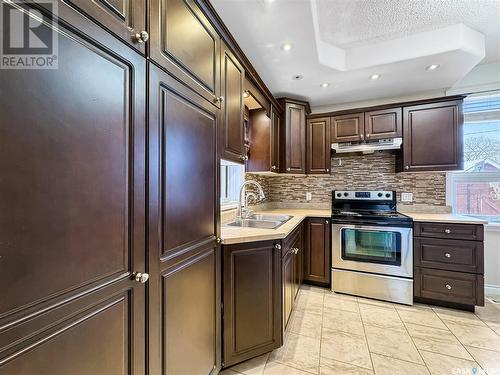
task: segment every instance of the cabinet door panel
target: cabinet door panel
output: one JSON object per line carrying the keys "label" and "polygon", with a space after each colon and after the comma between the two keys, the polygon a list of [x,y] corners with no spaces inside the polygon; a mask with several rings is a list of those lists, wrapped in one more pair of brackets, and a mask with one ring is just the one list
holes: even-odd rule
{"label": "cabinet door panel", "polygon": [[290,173],[305,173],[305,136],[306,132],[305,125],[305,110],[304,106],[287,103],[285,111],[285,127],[286,145],[285,172]]}
{"label": "cabinet door panel", "polygon": [[[40,374],[43,366],[51,365],[49,373],[89,373],[89,363],[78,361],[77,348],[84,343],[90,348],[82,348],[82,358],[91,358],[102,348],[110,357],[96,355],[93,369],[99,372],[144,374],[144,346],[144,300],[145,286],[133,281],[133,272],[145,272],[145,189],[145,59],[63,2],[59,6],[59,24],[51,30],[44,24],[45,31],[58,33],[59,61],[57,70],[12,70],[7,74],[0,74],[0,110],[2,114],[0,125],[0,167],[2,171],[0,182],[0,236],[4,242],[0,257],[0,282],[4,285],[0,302],[0,373]],[[58,332],[50,330],[59,324],[73,324],[77,315],[117,293],[117,289],[130,291],[131,299],[127,297],[94,314],[89,311],[85,326],[99,329],[73,328]],[[14,342],[16,346],[15,359],[8,356]],[[33,351],[28,350],[33,341],[41,340]],[[68,355],[68,361],[61,359],[61,347]],[[135,343],[127,342],[129,334],[137,339]],[[122,327],[107,323],[115,319]],[[107,342],[109,349],[103,349],[102,340]],[[55,340],[46,342],[53,335]]]}
{"label": "cabinet door panel", "polygon": [[331,271],[330,258],[331,251],[330,242],[330,225],[328,220],[320,218],[309,218],[306,222],[306,227],[305,262],[305,272],[304,279],[308,281],[319,283],[327,285],[330,284]]}
{"label": "cabinet door panel", "polygon": [[293,252],[289,251],[282,260],[282,308],[283,312],[282,316],[283,320],[283,330],[285,329],[289,321],[291,314],[293,306],[294,296],[294,290],[293,286],[294,282],[294,257]]}
{"label": "cabinet door panel", "polygon": [[244,106],[243,101],[244,69],[229,49],[226,46],[223,50],[222,73],[222,81],[223,87],[222,94],[224,98],[222,105],[224,116],[224,121],[222,122],[223,130],[221,131],[223,148],[221,157],[225,159],[237,162],[242,162],[245,155],[244,140],[244,131],[243,114]]}
{"label": "cabinet door panel", "polygon": [[330,157],[331,153],[330,150],[331,145],[330,142],[330,118],[315,118],[307,121],[307,173],[316,174],[328,174],[330,170]]}
{"label": "cabinet door panel", "polygon": [[409,107],[405,107],[403,111],[404,139],[404,171],[416,171],[437,170],[441,171],[463,169],[462,145],[463,141],[462,129],[463,125],[462,101],[453,101],[449,102],[438,103]]}
{"label": "cabinet door panel", "polygon": [[219,106],[220,102],[216,100],[220,93],[220,39],[216,31],[193,0],[150,0],[150,55],[152,59],[177,77],[211,102]]}
{"label": "cabinet door panel", "polygon": [[364,113],[355,113],[351,114],[331,117],[331,128],[330,135],[332,143],[338,142],[342,142],[359,141],[364,139]]}
{"label": "cabinet door panel", "polygon": [[146,0],[96,0],[92,1],[84,0],[71,0],[71,3],[97,21],[110,31],[141,52],[145,54],[145,43],[141,43],[136,39],[134,35],[142,31],[146,31]]}
{"label": "cabinet door panel", "polygon": [[294,262],[294,299],[296,299],[298,295],[299,290],[303,280],[304,260],[304,248],[303,227],[301,223],[299,230],[299,234],[294,242],[293,246],[296,250]]}
{"label": "cabinet door panel", "polygon": [[386,109],[377,111],[365,112],[365,136],[367,140],[372,140],[396,137],[402,137],[402,108],[393,108],[391,109]]}
{"label": "cabinet door panel", "polygon": [[274,247],[274,242],[260,242],[248,244],[224,246],[224,357],[225,367],[270,351],[279,346],[281,325],[280,320],[281,295],[280,284],[280,251]]}
{"label": "cabinet door panel", "polygon": [[[149,373],[198,373],[207,374],[216,371],[220,364],[219,344],[220,340],[220,269],[216,243],[217,179],[216,131],[220,114],[213,105],[154,65],[150,63],[149,140],[149,260],[151,276],[149,294]],[[200,344],[196,348],[192,347],[194,341]],[[194,349],[197,356],[191,355]],[[184,371],[188,366],[190,371]]]}
{"label": "cabinet door panel", "polygon": [[271,172],[279,172],[281,167],[280,162],[281,144],[280,146],[281,123],[281,115],[273,105],[271,112]]}

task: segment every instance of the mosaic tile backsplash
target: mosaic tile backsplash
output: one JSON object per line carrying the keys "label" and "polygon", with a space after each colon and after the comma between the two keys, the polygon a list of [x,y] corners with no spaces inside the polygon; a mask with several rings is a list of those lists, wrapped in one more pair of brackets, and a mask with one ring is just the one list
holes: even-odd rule
{"label": "mosaic tile backsplash", "polygon": [[[307,202],[305,198],[306,191],[312,193],[312,203],[331,203],[331,190],[360,190],[364,189],[377,190],[393,190],[397,192],[398,201],[399,205],[421,205],[446,206],[446,173],[395,173],[395,156],[387,151],[373,154],[363,155],[348,155],[332,158],[331,175],[293,176],[281,175],[271,176],[265,175],[247,174],[247,178],[258,180],[262,185],[266,194],[266,202],[290,202],[303,203]],[[400,202],[402,192],[413,193],[413,203]],[[341,159],[341,166],[337,166],[337,159]]]}

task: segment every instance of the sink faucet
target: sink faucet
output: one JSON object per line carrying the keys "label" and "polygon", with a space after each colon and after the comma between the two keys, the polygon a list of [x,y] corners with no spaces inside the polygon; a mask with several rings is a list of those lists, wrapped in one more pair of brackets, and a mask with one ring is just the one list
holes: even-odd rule
{"label": "sink faucet", "polygon": [[[265,195],[262,186],[257,182],[253,180],[247,180],[241,185],[237,213],[237,219],[242,219],[246,218],[249,214],[248,203],[248,198],[253,198],[255,202],[262,201],[265,197]],[[249,185],[254,185],[258,190],[258,196],[251,192],[246,194],[246,187]],[[243,210],[242,208],[243,205]]]}

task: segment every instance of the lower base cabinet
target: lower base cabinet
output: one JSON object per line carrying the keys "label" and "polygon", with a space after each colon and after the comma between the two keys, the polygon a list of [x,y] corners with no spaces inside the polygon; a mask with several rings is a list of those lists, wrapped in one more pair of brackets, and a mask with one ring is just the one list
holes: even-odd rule
{"label": "lower base cabinet", "polygon": [[265,241],[223,246],[223,305],[224,353],[223,366],[227,367],[246,360],[271,351],[281,346],[281,246],[279,241]]}
{"label": "lower base cabinet", "polygon": [[310,283],[328,287],[331,283],[331,228],[329,220],[324,218],[307,218],[305,224],[304,269],[304,280]]}

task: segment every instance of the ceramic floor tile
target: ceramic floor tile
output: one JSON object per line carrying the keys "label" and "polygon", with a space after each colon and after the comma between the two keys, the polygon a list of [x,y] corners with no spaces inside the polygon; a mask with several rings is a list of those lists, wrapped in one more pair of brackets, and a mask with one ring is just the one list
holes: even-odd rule
{"label": "ceramic floor tile", "polygon": [[484,307],[479,306],[475,308],[475,313],[479,318],[485,322],[500,323],[500,305],[498,305],[494,304],[489,301],[487,301]]}
{"label": "ceramic floor tile", "polygon": [[314,286],[305,284],[302,284],[300,288],[300,291],[303,292],[316,293],[323,294],[329,292],[329,290],[328,289]]}
{"label": "ceramic floor tile", "polygon": [[434,307],[432,308],[441,320],[445,320],[464,324],[473,325],[479,325],[481,326],[485,324],[473,313],[471,312],[457,310],[438,307]]}
{"label": "ceramic floor tile", "polygon": [[320,375],[374,375],[373,371],[368,369],[353,365],[337,361],[323,357],[320,357]]}
{"label": "ceramic floor tile", "polygon": [[390,357],[380,355],[372,353],[371,357],[376,375],[429,375],[429,372],[425,365],[421,365],[405,361],[400,360]]}
{"label": "ceramic floor tile", "polygon": [[481,326],[463,324],[455,322],[445,321],[446,324],[450,330],[459,340],[464,345],[471,346],[498,351],[500,351],[500,337],[492,329],[485,325]]}
{"label": "ceramic floor tile", "polygon": [[365,337],[350,333],[332,330],[327,328],[323,328],[321,344],[321,356],[326,358],[351,364],[368,369],[372,369],[370,357]]}
{"label": "ceramic floor tile", "polygon": [[421,351],[421,354],[429,370],[432,375],[454,375],[458,374],[473,375],[487,375],[476,362],[458,358],[439,354],[425,351]]}
{"label": "ceramic floor tile", "polygon": [[387,356],[398,359],[416,363],[419,364],[423,364],[422,360],[411,338],[406,331],[404,332],[387,329],[373,326],[365,325],[365,330],[370,352]]}
{"label": "ceramic floor tile", "polygon": [[294,310],[293,317],[287,328],[290,332],[319,339],[321,336],[322,319],[322,315],[316,312],[307,310]]}
{"label": "ceramic floor tile", "polygon": [[414,303],[416,304],[409,306],[411,305],[395,304],[394,306],[397,310],[416,311],[414,310],[420,311],[424,310],[425,311],[432,311],[432,309],[429,305],[418,303]]}
{"label": "ceramic floor tile", "polygon": [[253,358],[240,364],[231,367],[231,369],[240,373],[247,375],[262,375],[267,361],[269,356],[269,353]]}
{"label": "ceramic floor tile", "polygon": [[323,326],[330,329],[356,334],[364,337],[364,330],[360,314],[356,312],[353,312],[341,310],[329,310],[325,308],[323,316]]}
{"label": "ceramic floor tile", "polygon": [[372,305],[366,305],[360,304],[360,310],[363,324],[368,325],[374,326],[387,329],[397,330],[403,332],[407,332],[396,310]]}
{"label": "ceramic floor tile", "polygon": [[500,375],[500,352],[497,352],[468,346],[467,349],[472,355],[478,364],[485,370],[488,375]]}
{"label": "ceramic floor tile", "polygon": [[324,294],[310,292],[308,293],[300,293],[296,301],[294,308],[297,309],[306,310],[314,312],[321,314],[323,310],[323,304]]}
{"label": "ceramic floor tile", "polygon": [[286,338],[283,346],[277,350],[273,351],[268,360],[282,363],[287,366],[298,368],[304,371],[316,373],[319,371],[319,363],[320,341],[319,339],[298,335],[293,333],[289,333]]}
{"label": "ceramic floor tile", "polygon": [[219,375],[241,375],[241,374],[231,369],[226,369],[228,370],[225,370],[219,373]]}
{"label": "ceramic floor tile", "polygon": [[445,325],[437,315],[434,311],[430,310],[426,311],[427,310],[398,310],[398,314],[403,322],[406,323],[418,324],[435,328],[446,329],[448,328]]}
{"label": "ceramic floor tile", "polygon": [[312,373],[305,372],[301,370],[275,362],[268,362],[265,367],[263,374],[264,375],[309,375]]}
{"label": "ceramic floor tile", "polygon": [[395,304],[390,302],[376,300],[367,298],[359,297],[358,298],[358,302],[361,304],[371,305],[380,307],[384,307],[390,309],[395,309]]}
{"label": "ceramic floor tile", "polygon": [[500,335],[500,323],[495,323],[487,322],[486,324],[494,331],[499,335]]}
{"label": "ceramic floor tile", "polygon": [[331,291],[327,291],[326,293],[325,291],[325,296],[331,296],[341,298],[347,300],[358,301],[358,297],[351,295],[346,294],[338,293]]}
{"label": "ceramic floor tile", "polygon": [[413,324],[406,324],[406,327],[417,349],[429,351],[451,356],[472,360],[473,359],[468,352],[452,333],[445,327],[447,329],[437,329],[425,326]]}
{"label": "ceramic floor tile", "polygon": [[359,312],[359,306],[358,302],[354,299],[349,299],[344,297],[340,297],[336,295],[325,294],[324,301],[324,310],[330,309],[334,309],[355,312]]}

